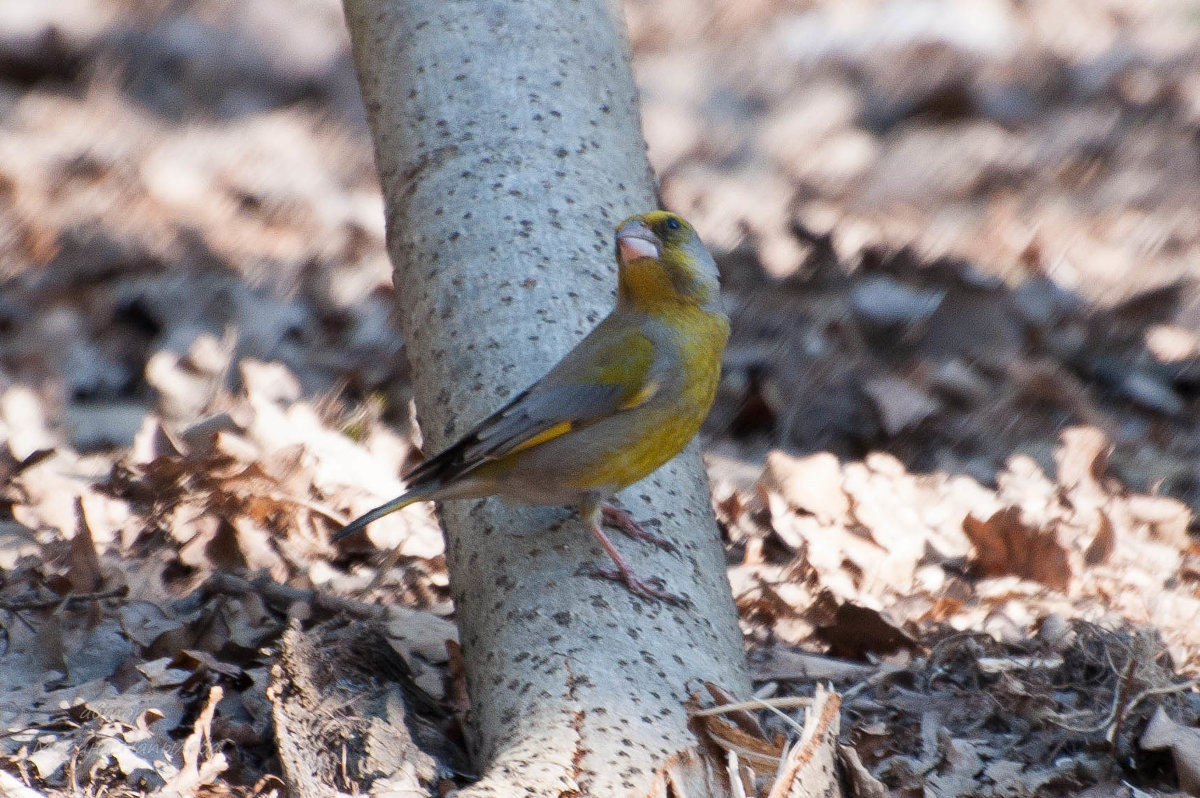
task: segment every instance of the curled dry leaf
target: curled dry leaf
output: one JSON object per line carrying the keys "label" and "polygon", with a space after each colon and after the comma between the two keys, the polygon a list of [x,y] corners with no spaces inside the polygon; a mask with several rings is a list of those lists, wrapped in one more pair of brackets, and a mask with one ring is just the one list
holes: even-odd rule
{"label": "curled dry leaf", "polygon": [[183,767],[164,787],[160,794],[169,798],[183,798],[196,794],[199,788],[213,782],[228,766],[225,754],[214,751],[212,743],[212,726],[214,715],[224,693],[220,686],[212,686],[208,698],[194,724],[193,731],[185,740],[181,751]]}
{"label": "curled dry leaf", "polygon": [[780,451],[772,451],[767,458],[767,465],[760,482],[766,487],[776,489],[793,508],[814,515],[820,523],[826,524],[843,522],[850,508],[850,502],[842,488],[842,476],[840,464],[836,456],[831,453],[823,452],[797,459]]}
{"label": "curled dry leaf", "polygon": [[906,380],[894,376],[883,375],[863,382],[863,387],[876,409],[885,430],[889,435],[894,436],[909,428],[914,427],[933,416],[941,410],[942,404],[923,390]]}
{"label": "curled dry leaf", "polygon": [[1112,449],[1112,445],[1103,431],[1095,427],[1082,426],[1066,429],[1060,436],[1060,444],[1054,454],[1057,467],[1057,482],[1069,491],[1082,487],[1096,487],[1105,474],[1109,455]]}
{"label": "curled dry leaf", "polygon": [[1116,547],[1116,532],[1114,526],[1107,513],[1100,511],[1095,516],[1095,530],[1091,540],[1084,553],[1084,561],[1086,565],[1091,566],[1103,563],[1110,559]]}
{"label": "curled dry leaf", "polygon": [[705,682],[706,697],[698,691],[693,693],[689,702],[693,713],[694,722],[698,723],[704,740],[724,752],[736,754],[740,763],[751,768],[759,778],[768,778],[775,774],[786,751],[785,740],[780,736],[769,740],[754,715],[745,709],[731,709],[727,712],[695,714],[702,704],[715,701],[717,708],[734,703],[733,697],[717,685]]}
{"label": "curled dry leaf", "polygon": [[863,764],[857,750],[851,746],[845,745],[838,745],[840,763],[849,783],[851,794],[854,798],[886,798],[888,791],[885,785],[871,774]]}
{"label": "curled dry leaf", "polygon": [[1160,705],[1156,710],[1139,741],[1140,747],[1147,750],[1170,750],[1174,761],[1180,789],[1190,795],[1200,794],[1200,728],[1186,727],[1172,720]]}
{"label": "curled dry leaf", "polygon": [[837,606],[832,622],[818,625],[816,631],[818,637],[828,643],[833,655],[861,659],[868,653],[889,654],[903,648],[916,647],[916,641],[898,625],[889,619],[880,611],[847,602]]}
{"label": "curled dry leaf", "polygon": [[103,580],[100,562],[90,528],[85,519],[82,504],[77,497],[76,502],[78,522],[76,534],[70,541],[69,565],[67,575],[73,591],[80,593],[91,593],[99,588]]}
{"label": "curled dry leaf", "polygon": [[1065,589],[1070,582],[1072,571],[1067,550],[1060,544],[1054,531],[1036,528],[1022,522],[1020,510],[1013,506],[992,514],[985,522],[969,514],[963,521],[963,530],[975,547],[975,560],[984,574],[991,577],[1011,574],[1036,581],[1057,589]]}

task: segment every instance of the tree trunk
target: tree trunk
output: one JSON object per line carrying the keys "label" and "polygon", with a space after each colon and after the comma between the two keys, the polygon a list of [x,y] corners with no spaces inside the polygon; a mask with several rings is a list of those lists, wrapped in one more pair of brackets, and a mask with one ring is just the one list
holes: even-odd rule
{"label": "tree trunk", "polygon": [[[427,450],[434,453],[544,373],[613,307],[616,281],[613,235],[617,221],[655,206],[618,6],[599,0],[439,0],[344,0],[386,200],[388,239]],[[691,599],[685,608],[640,600],[619,585],[576,573],[582,564],[605,564],[603,553],[576,517],[561,508],[511,508],[497,501],[446,503],[442,509],[450,571],[468,676],[475,758],[484,779],[467,792],[472,795],[554,794],[568,791],[605,796],[665,792],[661,772],[674,756],[697,746],[687,727],[684,699],[702,678],[743,697],[749,689],[741,639],[701,463],[694,447],[618,498],[637,518],[660,518],[659,532],[679,545],[677,554],[617,539],[636,571],[664,579],[668,590]],[[694,752],[674,761],[700,762]]]}

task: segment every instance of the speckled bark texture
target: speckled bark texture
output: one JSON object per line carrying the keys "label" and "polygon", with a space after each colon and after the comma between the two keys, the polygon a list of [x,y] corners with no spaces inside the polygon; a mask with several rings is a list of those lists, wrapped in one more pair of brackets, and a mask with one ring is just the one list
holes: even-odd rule
{"label": "speckled bark texture", "polygon": [[[430,452],[443,446],[541,375],[611,309],[615,293],[614,226],[623,217],[655,207],[618,8],[603,1],[470,2],[412,0],[345,0],[387,204],[388,239],[417,389],[417,407]],[[741,640],[700,460],[694,447],[619,498],[637,518],[661,518],[660,532],[679,544],[675,554],[617,537],[617,544],[642,574],[662,576],[668,589],[691,599],[684,609],[638,599],[619,585],[577,574],[582,564],[606,564],[604,554],[574,515],[562,508],[509,508],[497,501],[447,503],[443,509],[450,569],[467,666],[476,751],[485,779],[469,791],[472,795],[642,795],[652,793],[655,771],[673,754],[694,745],[682,707],[689,679],[708,679],[739,695],[748,687]]]}

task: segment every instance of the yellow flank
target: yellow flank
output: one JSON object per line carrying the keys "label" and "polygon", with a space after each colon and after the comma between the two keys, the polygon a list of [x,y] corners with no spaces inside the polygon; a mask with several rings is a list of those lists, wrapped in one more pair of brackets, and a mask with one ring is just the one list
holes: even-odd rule
{"label": "yellow flank", "polygon": [[620,405],[620,410],[624,411],[632,409],[643,404],[654,396],[658,391],[659,387],[655,382],[650,382],[628,399]]}
{"label": "yellow flank", "polygon": [[573,427],[572,422],[562,422],[540,433],[533,436],[519,444],[508,453],[510,455],[517,453],[558,437],[571,431]]}
{"label": "yellow flank", "polygon": [[672,320],[684,343],[678,351],[681,371],[689,376],[673,400],[657,406],[633,411],[630,423],[638,426],[641,432],[618,448],[604,452],[604,456],[576,471],[572,484],[579,489],[594,489],[605,485],[619,490],[646,477],[681,451],[698,431],[712,404],[719,384],[721,355],[729,329],[726,319],[694,308]]}

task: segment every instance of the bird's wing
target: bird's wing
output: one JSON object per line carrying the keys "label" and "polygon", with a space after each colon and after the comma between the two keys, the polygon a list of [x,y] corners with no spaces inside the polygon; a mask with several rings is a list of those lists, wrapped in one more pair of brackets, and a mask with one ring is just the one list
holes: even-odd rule
{"label": "bird's wing", "polygon": [[539,381],[466,433],[458,442],[412,471],[405,478],[411,486],[446,482],[473,470],[482,464],[548,441],[595,422],[641,405],[655,395],[658,387],[655,379],[656,345],[635,325],[626,325],[610,316]]}

